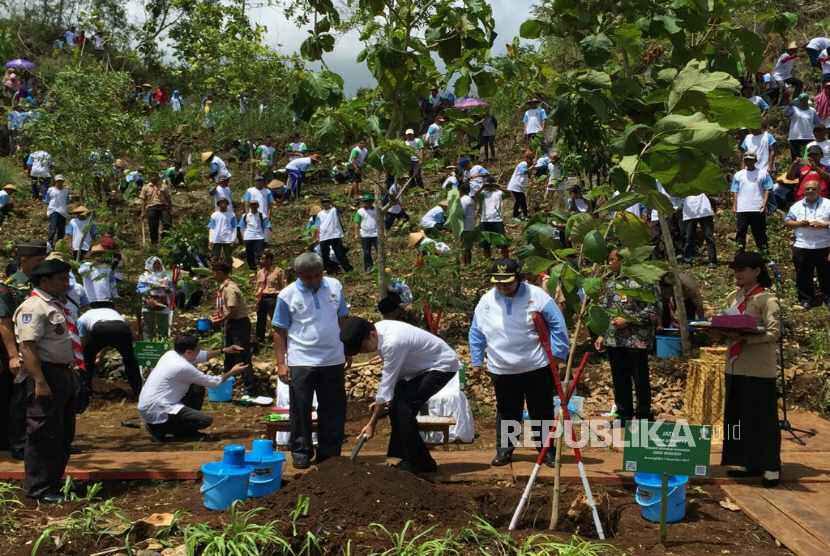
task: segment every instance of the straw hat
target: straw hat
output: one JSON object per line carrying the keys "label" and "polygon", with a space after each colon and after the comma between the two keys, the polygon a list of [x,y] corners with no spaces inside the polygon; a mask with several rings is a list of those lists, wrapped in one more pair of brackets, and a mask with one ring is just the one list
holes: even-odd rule
{"label": "straw hat", "polygon": [[213,157],[214,153],[213,151],[206,151],[201,153],[201,161],[204,163],[211,159]]}
{"label": "straw hat", "polygon": [[309,216],[316,216],[321,210],[322,212],[322,207],[318,205],[311,205],[308,210],[309,212]]}
{"label": "straw hat", "polygon": [[419,231],[408,234],[407,245],[410,249],[418,245],[426,236],[426,235],[423,231]]}
{"label": "straw hat", "polygon": [[126,162],[122,159],[121,160],[120,158],[115,160],[114,164],[116,168],[123,169],[127,167],[127,166]]}
{"label": "straw hat", "polygon": [[447,209],[448,207],[448,202],[447,200],[443,200],[438,203],[438,206],[443,207],[441,208]]}
{"label": "straw hat", "polygon": [[91,213],[90,209],[83,205],[79,205],[71,210],[69,214],[78,215],[82,215]]}
{"label": "straw hat", "polygon": [[799,179],[787,179],[787,172],[782,172],[776,179],[777,182],[786,185],[799,185]]}
{"label": "straw hat", "polygon": [[798,45],[796,41],[790,41],[787,45],[787,50],[796,49],[798,49]]}
{"label": "straw hat", "polygon": [[18,190],[17,186],[11,183],[8,183],[1,188],[4,190],[9,190],[14,192],[18,191]]}
{"label": "straw hat", "polygon": [[270,189],[274,189],[281,188],[285,187],[285,183],[281,180],[273,179],[268,183],[266,187]]}
{"label": "straw hat", "polygon": [[92,255],[104,253],[107,253],[109,250],[105,247],[99,243],[100,244],[97,244],[93,245],[89,252]]}

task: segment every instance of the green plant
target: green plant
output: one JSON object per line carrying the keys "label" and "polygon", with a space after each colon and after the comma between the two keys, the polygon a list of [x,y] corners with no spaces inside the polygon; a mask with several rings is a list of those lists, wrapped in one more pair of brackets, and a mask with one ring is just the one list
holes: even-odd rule
{"label": "green plant", "polygon": [[24,506],[17,498],[16,493],[21,489],[7,482],[0,482],[0,532],[7,533],[13,531],[17,526],[15,515],[17,508]]}
{"label": "green plant", "polygon": [[292,534],[295,538],[298,535],[297,522],[300,518],[308,515],[310,504],[310,498],[305,495],[300,495],[295,506],[292,510],[289,515],[292,527]]}
{"label": "green plant", "polygon": [[426,529],[410,537],[411,530],[414,521],[408,520],[400,531],[392,532],[382,524],[374,523],[370,524],[370,528],[374,529],[385,538],[391,542],[392,546],[383,552],[373,553],[379,556],[409,556],[459,554],[459,545],[451,531],[447,531],[444,537],[429,540],[428,535],[434,530],[435,526]]}
{"label": "green plant", "polygon": [[188,556],[199,554],[203,556],[235,556],[240,555],[253,556],[276,549],[276,552],[293,553],[291,545],[286,539],[281,536],[276,521],[270,521],[264,524],[256,524],[251,522],[254,516],[265,509],[257,508],[245,511],[240,510],[238,500],[231,507],[228,521],[222,530],[216,530],[204,523],[200,523],[186,527],[184,532],[185,544]]}
{"label": "green plant", "polygon": [[75,502],[75,501],[92,502],[100,497],[98,496],[103,489],[102,483],[98,482],[92,484],[87,487],[86,492],[83,496],[78,496],[76,493],[76,486],[71,475],[68,474],[61,489],[61,494],[64,496],[65,500]]}
{"label": "green plant", "polygon": [[113,498],[105,501],[86,505],[81,509],[73,512],[66,517],[49,525],[41,534],[35,542],[30,555],[35,556],[39,551],[44,542],[51,541],[54,549],[59,550],[68,543],[86,538],[94,538],[96,543],[101,541],[105,537],[120,537],[128,535],[132,527],[131,522],[115,504]]}

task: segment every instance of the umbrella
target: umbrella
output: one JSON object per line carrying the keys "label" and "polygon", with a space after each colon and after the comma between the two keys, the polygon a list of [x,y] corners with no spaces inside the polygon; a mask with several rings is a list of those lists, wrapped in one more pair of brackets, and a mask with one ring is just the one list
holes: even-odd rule
{"label": "umbrella", "polygon": [[24,59],[14,59],[6,62],[5,67],[10,68],[28,70],[32,70],[37,65],[32,62]]}
{"label": "umbrella", "polygon": [[481,107],[486,107],[489,105],[486,101],[476,98],[468,97],[456,101],[454,105],[455,109],[469,109]]}

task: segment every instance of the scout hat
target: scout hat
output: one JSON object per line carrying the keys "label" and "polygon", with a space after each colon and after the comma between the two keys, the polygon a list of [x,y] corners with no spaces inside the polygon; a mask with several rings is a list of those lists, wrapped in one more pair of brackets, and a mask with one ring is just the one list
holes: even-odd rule
{"label": "scout hat", "polygon": [[46,242],[38,241],[24,241],[16,244],[15,248],[18,256],[23,256],[27,257],[34,256],[45,256],[47,253],[47,246]]}
{"label": "scout hat", "polygon": [[29,276],[30,280],[35,283],[41,278],[69,272],[71,270],[71,266],[67,262],[52,258],[54,259],[45,260],[38,264],[31,272]]}
{"label": "scout hat", "polygon": [[206,152],[202,152],[200,158],[203,163],[207,162],[214,156],[214,152],[212,151],[204,151]]}
{"label": "scout hat", "polygon": [[357,317],[348,317],[341,327],[340,339],[344,346],[345,356],[352,357],[360,352],[363,341],[367,338],[374,328],[371,322],[365,319]]}
{"label": "scout hat", "polygon": [[410,249],[418,245],[426,236],[426,235],[423,231],[419,231],[408,234],[407,245]]}
{"label": "scout hat", "polygon": [[4,190],[10,190],[15,192],[19,190],[18,189],[14,184],[10,183],[8,183],[1,188]]}
{"label": "scout hat", "polygon": [[78,215],[83,215],[91,213],[90,209],[83,205],[79,205],[71,210],[69,214]]}
{"label": "scout hat", "polygon": [[105,246],[100,243],[99,243],[92,246],[89,252],[92,255],[104,253],[108,252],[108,250]]}
{"label": "scout hat", "polygon": [[375,198],[374,194],[368,192],[363,194],[361,198],[362,202],[374,202]]}
{"label": "scout hat", "polygon": [[492,266],[490,272],[490,282],[494,284],[506,284],[517,280],[520,270],[520,266],[517,261],[510,259],[501,259],[495,261]]}

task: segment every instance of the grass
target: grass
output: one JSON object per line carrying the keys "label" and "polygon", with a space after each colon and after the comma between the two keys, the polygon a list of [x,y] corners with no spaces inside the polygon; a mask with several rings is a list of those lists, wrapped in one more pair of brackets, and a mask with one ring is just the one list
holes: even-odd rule
{"label": "grass", "polygon": [[17,529],[16,510],[24,505],[17,497],[17,493],[20,489],[14,485],[6,482],[0,482],[0,533],[9,533]]}
{"label": "grass", "polygon": [[46,543],[50,542],[55,550],[59,550],[71,542],[77,542],[92,538],[97,545],[106,537],[117,538],[127,535],[132,527],[132,523],[116,505],[113,499],[87,505],[64,518],[49,525],[41,534],[35,542],[30,555],[35,556]]}
{"label": "grass", "polygon": [[253,518],[265,508],[257,508],[245,511],[240,510],[238,502],[234,502],[230,510],[229,519],[222,530],[215,530],[207,524],[200,523],[186,527],[184,533],[187,555],[218,556],[255,556],[267,550],[272,553],[295,554],[291,544],[280,533],[277,521],[270,521],[263,524],[252,523]]}

